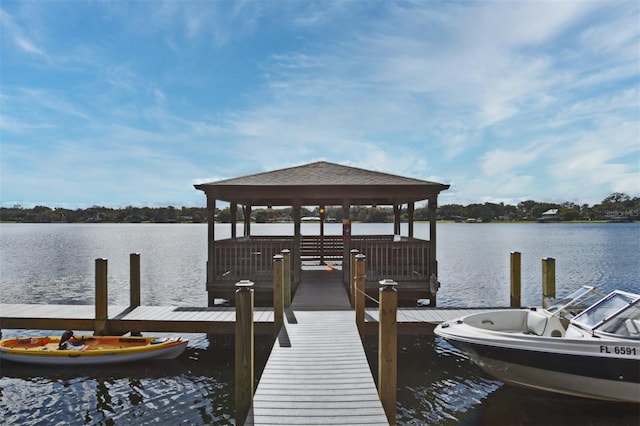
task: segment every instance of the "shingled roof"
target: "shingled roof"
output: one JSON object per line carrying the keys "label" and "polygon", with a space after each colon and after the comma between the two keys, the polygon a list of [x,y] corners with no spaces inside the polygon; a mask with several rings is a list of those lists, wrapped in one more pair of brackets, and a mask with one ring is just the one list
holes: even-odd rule
{"label": "shingled roof", "polygon": [[214,182],[195,185],[196,188],[217,199],[241,204],[260,205],[273,205],[290,206],[295,199],[303,205],[321,204],[326,205],[340,205],[347,199],[351,205],[366,204],[398,204],[422,200],[434,197],[441,191],[448,189],[449,185],[378,172],[321,161],[304,165]]}

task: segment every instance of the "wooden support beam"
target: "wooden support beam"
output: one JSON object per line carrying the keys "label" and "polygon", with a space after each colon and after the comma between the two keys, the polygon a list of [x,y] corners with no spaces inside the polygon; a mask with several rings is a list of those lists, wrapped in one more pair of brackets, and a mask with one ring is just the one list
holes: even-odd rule
{"label": "wooden support beam", "polygon": [[401,233],[401,205],[398,205],[394,203],[393,207],[394,221],[394,235],[400,235]]}
{"label": "wooden support beam", "polygon": [[108,270],[107,266],[108,262],[107,259],[100,258],[95,260],[95,311],[94,334],[97,335],[105,335],[107,332],[108,308],[108,289],[107,284]]}
{"label": "wooden support beam", "polygon": [[140,253],[131,253],[130,256],[130,307],[136,307],[140,306],[141,302],[141,290],[140,267]]}
{"label": "wooden support beam", "polygon": [[356,273],[355,277],[356,281],[356,290],[355,305],[356,323],[363,344],[365,339],[365,293],[366,289],[365,285],[366,281],[366,256],[363,254],[358,254],[355,256],[356,260]]}
{"label": "wooden support beam", "polygon": [[273,256],[273,295],[274,317],[274,336],[277,336],[284,323],[284,303],[283,268],[283,256],[279,254]]}
{"label": "wooden support beam", "polygon": [[510,306],[513,308],[517,308],[521,307],[521,252],[512,252],[510,258],[510,281],[511,285],[510,300]]}
{"label": "wooden support beam", "polygon": [[[356,287],[356,255],[360,253],[358,249],[350,249],[349,268],[349,284],[350,292],[349,292],[351,307],[353,308],[355,307]],[[343,266],[344,269],[344,263]]]}
{"label": "wooden support beam", "polygon": [[386,279],[379,282],[381,286],[379,290],[379,319],[378,378],[379,394],[387,419],[391,425],[396,425],[396,399],[397,377],[397,293],[396,289],[397,283],[392,280]]}
{"label": "wooden support beam", "polygon": [[348,258],[351,247],[351,231],[350,208],[350,199],[343,199],[342,206],[343,220],[342,218],[343,227],[343,231],[342,235],[343,239],[343,263],[342,274],[343,284],[347,285],[350,281],[350,278],[348,276],[349,268],[344,266],[344,260]]}
{"label": "wooden support beam", "polygon": [[[216,201],[215,196],[207,193],[207,223],[208,227],[207,234],[207,248],[208,246],[207,264],[206,268],[207,272],[206,285],[207,285],[215,280],[216,273],[215,264],[215,215]],[[214,301],[212,295],[208,294],[207,298],[208,300],[208,306],[214,306]]]}
{"label": "wooden support beam", "polygon": [[235,303],[236,307],[235,338],[235,357],[234,374],[235,378],[234,407],[236,424],[243,424],[251,406],[254,392],[254,334],[253,311],[254,299],[253,282],[246,280],[236,283]]}
{"label": "wooden support beam", "polygon": [[283,277],[284,307],[288,309],[291,305],[292,300],[291,285],[291,253],[289,249],[284,249],[281,251],[283,258]]}
{"label": "wooden support beam", "polygon": [[237,236],[237,203],[232,203],[230,204],[231,226],[231,238],[236,240]]}
{"label": "wooden support beam", "polygon": [[302,239],[301,234],[301,200],[294,200],[293,205],[294,234],[293,247],[293,281],[296,285],[300,284],[302,267],[301,260],[301,243]]}
{"label": "wooden support beam", "polygon": [[542,303],[543,309],[551,305],[555,301],[556,295],[555,270],[555,258],[543,258],[542,261],[542,288],[543,294]]}
{"label": "wooden support beam", "polygon": [[414,226],[415,204],[416,203],[412,202],[408,204],[408,237],[410,238],[414,238]]}
{"label": "wooden support beam", "polygon": [[250,205],[245,205],[244,207],[243,205],[244,219],[244,233],[243,235],[248,238],[251,234],[251,220],[252,206]]}

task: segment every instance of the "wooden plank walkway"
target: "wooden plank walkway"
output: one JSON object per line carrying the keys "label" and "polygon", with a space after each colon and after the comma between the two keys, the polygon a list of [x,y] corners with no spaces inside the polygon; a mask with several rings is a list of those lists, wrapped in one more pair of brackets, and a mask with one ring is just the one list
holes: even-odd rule
{"label": "wooden plank walkway", "polygon": [[331,279],[326,272],[305,272],[282,330],[273,348],[261,377],[245,425],[301,425],[364,424],[369,425],[388,424],[355,322],[355,315],[349,304],[347,292],[339,280]]}
{"label": "wooden plank walkway", "polygon": [[[115,331],[128,332],[173,332],[223,334],[233,334],[235,329],[235,308],[223,307],[186,307],[164,306],[143,306],[132,308],[124,306],[109,306],[109,328]],[[94,330],[95,309],[93,305],[54,305],[32,304],[0,304],[0,329],[27,329],[62,330],[66,329],[81,330]],[[254,308],[254,326],[257,334],[273,334],[273,308]]]}
{"label": "wooden plank walkway", "polygon": [[[109,322],[111,327],[117,330],[139,332],[173,332],[223,334],[234,334],[235,309],[226,307],[186,307],[164,306],[144,306],[133,308],[122,306],[109,306]],[[0,304],[0,329],[83,330],[93,330],[95,310],[94,305],[55,305],[33,304]],[[397,316],[399,334],[433,334],[433,330],[438,323],[479,311],[479,309],[399,308]],[[273,308],[254,308],[255,331],[259,334],[273,334]],[[366,308],[366,334],[377,334],[379,313],[377,308]],[[305,310],[320,310],[317,305],[301,303],[293,306],[294,311]]]}
{"label": "wooden plank walkway", "polygon": [[286,324],[270,355],[255,393],[252,407],[245,424],[249,425],[352,424],[388,424],[359,336],[352,311],[295,311],[295,318]]}

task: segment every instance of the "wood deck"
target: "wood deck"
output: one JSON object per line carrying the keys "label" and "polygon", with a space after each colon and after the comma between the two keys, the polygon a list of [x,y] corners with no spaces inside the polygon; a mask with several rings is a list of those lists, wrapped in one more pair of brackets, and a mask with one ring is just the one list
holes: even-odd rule
{"label": "wood deck", "polygon": [[[388,424],[355,323],[355,314],[349,303],[347,292],[341,281],[341,271],[318,270],[305,272],[290,309],[286,309],[286,321],[275,343],[256,390],[246,424],[370,424]],[[115,333],[136,332],[169,332],[233,334],[235,330],[235,308],[218,306],[210,307],[138,306],[140,307],[108,306],[108,330]],[[95,323],[95,306],[85,305],[0,304],[0,329],[93,330]],[[398,332],[402,334],[432,334],[436,324],[479,310],[473,309],[399,308],[397,316]],[[254,308],[254,326],[256,334],[272,334],[274,325],[273,308]],[[365,333],[377,335],[379,314],[377,308],[367,308]]]}
{"label": "wood deck", "polygon": [[252,407],[245,424],[251,425],[338,424],[388,424],[355,323],[353,312],[345,310],[327,311],[302,310],[294,312],[294,318],[290,316],[272,350],[255,393]]}
{"label": "wood deck", "polygon": [[339,278],[341,273],[337,271],[318,270],[305,272],[291,307],[287,312],[286,321],[273,348],[261,377],[246,424],[298,425],[303,424],[388,424],[355,323],[355,315],[350,306],[347,293]]}
{"label": "wood deck", "polygon": [[[234,334],[235,309],[226,307],[186,307],[164,306],[144,306],[133,308],[122,306],[109,306],[109,327],[115,331],[128,332],[174,332],[220,334]],[[95,309],[93,305],[0,304],[0,329],[67,330],[94,330]],[[397,314],[398,330],[399,334],[433,334],[433,330],[438,323],[456,318],[480,310],[473,309],[404,308],[399,308]],[[273,308],[254,308],[255,331],[259,334],[273,334]],[[307,300],[296,298],[292,307],[287,313],[309,310],[323,312],[319,303],[310,296],[305,296]],[[366,334],[377,334],[379,313],[377,308],[367,308],[366,313]],[[352,310],[344,308],[339,308],[351,312],[350,322],[355,318]]]}

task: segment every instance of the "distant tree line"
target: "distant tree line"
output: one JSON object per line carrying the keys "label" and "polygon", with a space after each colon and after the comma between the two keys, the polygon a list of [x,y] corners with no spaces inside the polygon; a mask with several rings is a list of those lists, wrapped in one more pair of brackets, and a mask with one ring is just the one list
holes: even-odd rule
{"label": "distant tree line", "polygon": [[[612,193],[600,203],[592,206],[586,204],[580,205],[570,202],[560,204],[540,202],[530,200],[511,205],[500,203],[475,203],[467,205],[452,204],[439,206],[437,210],[437,218],[441,220],[492,222],[497,221],[540,221],[546,211],[545,220],[563,221],[592,220],[631,221],[640,219],[640,197],[633,198],[623,193]],[[147,222],[158,223],[197,223],[206,222],[207,210],[203,207],[137,207],[129,206],[118,209],[96,206],[85,209],[52,208],[45,206],[26,208],[17,205],[10,208],[0,208],[0,221],[7,222],[38,223],[139,223]],[[393,209],[389,207],[355,206],[350,208],[349,217],[352,221],[376,223],[393,222]],[[251,213],[253,221],[260,223],[291,221],[293,216],[292,208],[254,208]],[[342,206],[327,206],[324,214],[325,220],[341,222],[343,218]],[[216,220],[220,222],[231,222],[231,210],[227,207],[216,211]],[[419,207],[414,210],[414,219],[420,221],[429,220],[429,212],[427,207]],[[312,209],[302,207],[301,217],[320,217],[319,206]],[[244,217],[241,207],[237,213],[237,220],[241,221]],[[406,208],[401,211],[403,221],[409,217]]]}

